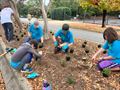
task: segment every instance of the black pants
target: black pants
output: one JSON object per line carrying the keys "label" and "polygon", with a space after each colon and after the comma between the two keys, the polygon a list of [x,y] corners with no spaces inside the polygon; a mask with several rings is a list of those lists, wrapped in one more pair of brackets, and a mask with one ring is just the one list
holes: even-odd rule
{"label": "black pants", "polygon": [[3,26],[5,33],[6,39],[9,41],[13,40],[13,27],[12,23],[5,23],[1,25]]}

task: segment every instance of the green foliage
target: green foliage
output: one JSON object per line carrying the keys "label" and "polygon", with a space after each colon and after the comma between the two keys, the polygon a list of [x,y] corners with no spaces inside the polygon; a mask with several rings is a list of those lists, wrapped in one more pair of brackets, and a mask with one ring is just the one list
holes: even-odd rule
{"label": "green foliage", "polygon": [[37,7],[31,7],[28,9],[28,13],[34,16],[34,17],[39,18],[42,13],[40,9]]}
{"label": "green foliage", "polygon": [[75,1],[77,0],[52,0],[52,2],[51,6],[49,10],[50,13],[51,11],[52,13],[53,9],[61,7],[67,7],[71,10],[71,14],[72,16],[76,16],[76,15],[78,12],[79,3],[77,2]]}
{"label": "green foliage", "polygon": [[18,3],[17,5],[18,11],[20,15],[26,17],[27,16],[29,7],[26,5],[22,3]]}
{"label": "green foliage", "polygon": [[51,14],[52,19],[59,20],[66,20],[70,19],[71,12],[70,8],[66,7],[57,7],[59,8],[55,8],[52,12],[52,16]]}
{"label": "green foliage", "polygon": [[104,77],[107,77],[111,74],[111,70],[107,68],[103,69],[102,73]]}
{"label": "green foliage", "polygon": [[70,76],[66,79],[68,80],[66,81],[69,85],[74,84],[76,83],[75,79],[72,78],[74,77]]}
{"label": "green foliage", "polygon": [[94,1],[96,1],[96,0],[79,0],[77,1],[79,2],[81,7],[86,10],[87,9],[90,7],[94,7],[99,9],[100,11],[107,10],[108,12],[112,11],[116,11],[120,10],[120,0],[98,0],[97,1],[97,3],[98,4],[94,4]]}
{"label": "green foliage", "polygon": [[22,16],[26,17],[28,13],[32,15],[37,18],[39,18],[41,16],[41,12],[40,8],[38,4],[39,4],[39,1],[37,0],[27,0],[29,1],[25,4],[23,3],[19,3],[17,4],[18,10],[21,16]]}

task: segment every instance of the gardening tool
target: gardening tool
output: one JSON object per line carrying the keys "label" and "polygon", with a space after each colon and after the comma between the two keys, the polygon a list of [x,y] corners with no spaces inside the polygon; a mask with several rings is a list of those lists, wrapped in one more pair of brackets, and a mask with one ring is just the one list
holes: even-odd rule
{"label": "gardening tool", "polygon": [[39,74],[35,72],[32,73],[27,76],[28,79],[33,79],[39,76]]}
{"label": "gardening tool", "polygon": [[2,57],[13,50],[15,49],[13,48],[8,48],[10,49],[6,50],[7,51],[2,54],[0,54],[0,57]]}

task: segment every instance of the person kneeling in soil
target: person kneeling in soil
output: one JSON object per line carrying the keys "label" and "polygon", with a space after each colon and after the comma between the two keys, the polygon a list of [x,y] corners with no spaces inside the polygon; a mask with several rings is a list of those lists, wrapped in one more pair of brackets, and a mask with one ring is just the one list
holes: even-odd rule
{"label": "person kneeling in soil", "polygon": [[106,41],[101,49],[96,52],[93,56],[92,59],[95,60],[96,60],[96,58],[98,55],[99,54],[103,52],[105,50],[107,50],[107,55],[101,57],[99,62],[98,63],[98,67],[101,71],[102,70],[106,68],[108,68],[112,71],[114,71],[118,70],[116,71],[120,70],[120,39],[119,41],[118,36],[117,32],[112,28],[110,27],[108,28],[104,31],[103,36],[104,40],[106,40]]}
{"label": "person kneeling in soil", "polygon": [[33,54],[36,58],[40,58],[42,54],[42,52],[41,50],[38,54],[35,50],[36,49],[34,49],[37,44],[36,40],[30,40],[28,44],[28,42],[22,44],[12,56],[11,59],[10,63],[11,67],[19,71],[22,71],[20,70],[24,71],[28,71],[28,72],[32,70],[31,68],[28,68],[28,66],[31,62],[33,57]]}
{"label": "person kneeling in soil", "polygon": [[59,29],[57,33],[53,36],[53,38],[55,49],[55,53],[59,52],[60,51],[64,52],[68,52],[69,47],[72,45],[73,45],[74,41],[74,40],[72,32],[69,31],[69,25],[68,24],[64,24],[62,27],[62,29]]}
{"label": "person kneeling in soil", "polygon": [[25,38],[26,40],[24,41],[29,41],[31,39],[35,40],[39,43],[39,47],[42,48],[43,46],[43,41],[44,43],[43,36],[43,31],[41,26],[40,25],[38,20],[37,19],[34,23],[29,26],[28,31],[28,36],[30,37]]}

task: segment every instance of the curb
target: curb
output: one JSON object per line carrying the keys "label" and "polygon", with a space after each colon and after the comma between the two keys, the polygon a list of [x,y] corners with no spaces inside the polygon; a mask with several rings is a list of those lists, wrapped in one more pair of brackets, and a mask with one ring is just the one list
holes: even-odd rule
{"label": "curb", "polygon": [[[9,63],[10,57],[12,55],[8,54],[5,56],[5,57],[0,59],[0,70],[1,70],[4,81],[5,82],[6,90],[32,90],[32,86],[31,85],[26,78],[22,77],[19,72],[16,71],[10,67]],[[0,53],[5,52],[5,50],[6,46],[2,40],[2,38],[0,38]]]}

